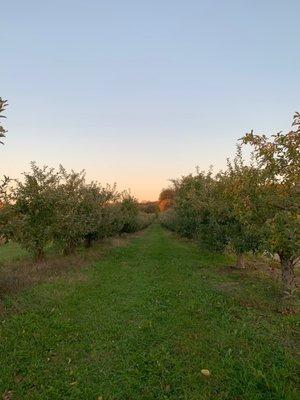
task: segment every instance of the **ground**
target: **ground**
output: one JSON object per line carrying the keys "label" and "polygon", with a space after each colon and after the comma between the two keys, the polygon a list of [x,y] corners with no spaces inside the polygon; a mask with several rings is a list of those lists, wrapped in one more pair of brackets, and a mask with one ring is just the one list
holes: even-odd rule
{"label": "ground", "polygon": [[[253,272],[239,271],[228,268],[232,261],[228,256],[209,254],[194,243],[181,240],[157,225],[153,225],[124,246],[112,248],[80,271],[69,270],[67,280],[64,275],[23,289],[18,294],[6,295],[2,301],[5,307],[0,327],[0,394],[4,399],[139,400],[169,399],[200,400],[212,399],[233,400],[281,400],[298,399],[300,395],[297,377],[296,342],[296,315],[284,315],[278,311],[279,293],[278,283],[270,278]],[[201,369],[210,370],[210,376],[203,376]]]}

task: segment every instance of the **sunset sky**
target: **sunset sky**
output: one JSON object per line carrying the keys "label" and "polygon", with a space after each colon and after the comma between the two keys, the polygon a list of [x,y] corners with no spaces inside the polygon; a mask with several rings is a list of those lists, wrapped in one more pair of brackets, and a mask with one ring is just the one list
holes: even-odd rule
{"label": "sunset sky", "polygon": [[196,165],[205,170],[212,164],[218,169],[225,165],[226,157],[233,155],[237,139],[251,129],[269,134],[289,129],[294,111],[300,110],[300,53],[299,49],[300,27],[300,1],[198,0],[84,0],[22,1],[10,0],[1,3],[0,19],[1,33],[0,96],[9,101],[5,126],[8,130],[5,146],[1,146],[1,174],[17,177],[28,168],[30,160],[56,167],[61,163],[68,169],[86,169],[88,178],[111,183],[116,182],[119,189],[129,188],[141,200],[153,200],[157,198],[161,188],[168,186],[168,180],[193,171]]}

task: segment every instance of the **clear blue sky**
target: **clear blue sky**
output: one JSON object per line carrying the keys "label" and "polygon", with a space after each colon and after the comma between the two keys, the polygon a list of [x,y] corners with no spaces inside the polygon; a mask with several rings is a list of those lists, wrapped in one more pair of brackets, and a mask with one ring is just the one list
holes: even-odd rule
{"label": "clear blue sky", "polygon": [[1,148],[1,172],[13,176],[19,176],[22,171],[27,170],[30,160],[56,167],[60,162],[67,168],[86,169],[88,177],[103,182],[117,182],[120,189],[129,188],[140,199],[155,199],[162,187],[168,185],[168,179],[193,171],[197,164],[203,170],[213,163],[216,169],[224,167],[226,156],[233,156],[236,139],[252,128],[261,132],[272,133],[289,128],[293,112],[300,109],[300,22],[300,1],[256,0],[204,0],[54,0],[50,1],[30,0],[11,0],[1,3],[0,31],[0,96],[10,101],[5,125],[9,129],[5,146]]}

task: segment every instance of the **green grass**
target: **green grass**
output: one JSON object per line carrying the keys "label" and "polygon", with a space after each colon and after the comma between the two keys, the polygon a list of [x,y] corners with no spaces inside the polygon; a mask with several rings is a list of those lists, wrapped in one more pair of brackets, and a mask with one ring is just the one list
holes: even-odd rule
{"label": "green grass", "polygon": [[6,244],[0,245],[0,265],[6,262],[11,261],[19,260],[29,255],[28,254],[25,249],[24,251],[19,245],[11,242]]}
{"label": "green grass", "polygon": [[[296,316],[284,316],[277,312],[278,287],[269,279],[237,271],[229,272],[224,266],[232,261],[224,256],[207,254],[191,243],[179,240],[155,224],[125,247],[112,249],[103,259],[81,272],[80,279],[71,272],[68,279],[57,279],[50,283],[39,284],[13,298],[5,299],[8,310],[0,326],[0,395],[11,390],[11,399],[16,399],[141,400],[168,399],[203,400],[207,399],[242,400],[273,400],[298,399],[296,349]],[[211,376],[207,378],[200,373],[203,368],[211,370]]]}

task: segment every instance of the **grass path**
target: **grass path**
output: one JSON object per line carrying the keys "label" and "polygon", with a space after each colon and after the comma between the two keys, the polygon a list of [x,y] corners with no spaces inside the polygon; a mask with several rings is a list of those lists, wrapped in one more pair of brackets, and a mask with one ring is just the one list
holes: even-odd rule
{"label": "grass path", "polygon": [[[211,399],[238,400],[281,400],[298,398],[295,352],[296,348],[296,316],[283,316],[276,312],[273,299],[278,295],[276,285],[270,281],[237,272],[225,273],[226,257],[203,253],[193,244],[179,240],[158,226],[153,226],[125,247],[112,249],[105,257],[72,279],[57,279],[49,283],[40,284],[22,293],[15,299],[6,299],[8,306],[19,310],[5,317],[0,325],[0,394],[6,399],[22,399],[135,400],[170,399],[201,400]],[[205,377],[200,372],[202,368],[210,369],[211,377]]]}

